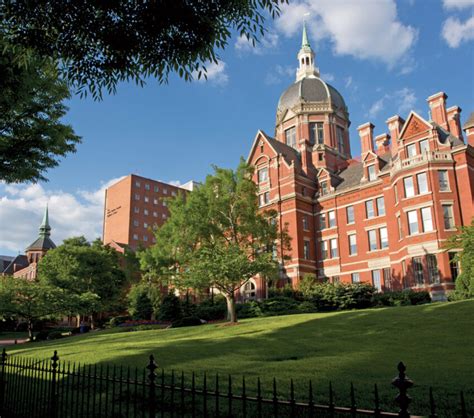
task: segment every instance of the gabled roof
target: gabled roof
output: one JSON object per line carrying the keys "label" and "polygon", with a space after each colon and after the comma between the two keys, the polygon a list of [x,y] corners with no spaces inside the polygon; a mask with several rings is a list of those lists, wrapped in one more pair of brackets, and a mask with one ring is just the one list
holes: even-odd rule
{"label": "gabled roof", "polygon": [[14,265],[18,265],[22,268],[28,267],[29,263],[27,257],[24,255],[16,255],[18,256],[14,257],[2,272],[4,274],[8,274],[10,275],[14,273]]}
{"label": "gabled roof", "polygon": [[11,256],[6,256],[0,255],[0,273],[3,273],[4,271],[11,262],[15,257]]}
{"label": "gabled roof", "polygon": [[464,142],[459,138],[453,135],[449,132],[436,123],[435,122],[431,122],[431,123],[436,130],[437,130],[441,143],[446,144],[447,141],[449,141],[451,145],[451,147],[455,147],[460,145],[464,145]]}
{"label": "gabled roof", "polygon": [[468,119],[463,126],[463,129],[466,129],[474,127],[474,112],[471,112],[471,113]]}
{"label": "gabled roof", "polygon": [[259,130],[256,136],[248,157],[247,160],[249,160],[256,145],[259,135],[263,136],[264,138],[274,150],[276,154],[281,154],[288,165],[291,165],[292,162],[296,162],[300,160],[300,156],[297,150],[283,143],[268,135],[263,131]]}
{"label": "gabled roof", "polygon": [[56,246],[52,240],[47,236],[40,236],[31,244],[27,247],[26,251],[37,250],[48,250],[56,248]]}

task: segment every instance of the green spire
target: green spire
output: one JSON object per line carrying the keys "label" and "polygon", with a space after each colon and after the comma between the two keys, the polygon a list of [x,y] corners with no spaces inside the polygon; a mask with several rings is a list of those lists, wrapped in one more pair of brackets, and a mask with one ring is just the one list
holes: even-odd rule
{"label": "green spire", "polygon": [[38,234],[42,237],[45,237],[50,236],[51,227],[50,227],[49,223],[48,204],[45,209],[45,210],[42,223],[39,228],[40,234]]}
{"label": "green spire", "polygon": [[310,48],[310,45],[308,40],[306,27],[306,23],[304,20],[303,25],[302,42],[301,49],[302,47],[302,49],[306,47]]}

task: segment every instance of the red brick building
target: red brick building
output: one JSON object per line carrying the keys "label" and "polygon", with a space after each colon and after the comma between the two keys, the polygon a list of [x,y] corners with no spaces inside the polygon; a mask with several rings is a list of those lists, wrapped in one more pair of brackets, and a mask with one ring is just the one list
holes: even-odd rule
{"label": "red brick building", "polygon": [[138,248],[145,248],[153,244],[154,238],[152,228],[163,224],[169,215],[168,209],[166,205],[166,199],[192,190],[196,183],[191,181],[180,187],[134,175],[128,175],[107,189],[105,196],[103,231],[103,242],[110,245],[119,251],[123,253],[125,245],[134,250]]}
{"label": "red brick building", "polygon": [[[282,262],[282,283],[289,282],[295,285],[305,274],[336,282],[370,282],[380,290],[409,288],[430,290],[433,299],[444,299],[458,273],[458,266],[450,262],[454,254],[443,250],[444,241],[462,225],[470,225],[473,216],[474,162],[474,113],[465,125],[466,142],[463,137],[460,118],[461,109],[455,105],[447,109],[445,92],[436,93],[427,99],[431,117],[428,121],[413,111],[404,120],[398,114],[387,119],[388,133],[373,137],[374,126],[369,122],[358,126],[362,152],[361,158],[352,158],[349,134],[349,113],[342,96],[335,88],[322,80],[304,29],[302,46],[299,52],[296,82],[283,92],[278,103],[274,139],[261,131],[257,133],[247,161],[256,167],[254,180],[259,186],[259,201],[262,209],[276,209],[280,228],[287,227],[292,240],[289,259]],[[247,289],[251,296],[261,297],[265,295],[264,283],[256,278]]]}

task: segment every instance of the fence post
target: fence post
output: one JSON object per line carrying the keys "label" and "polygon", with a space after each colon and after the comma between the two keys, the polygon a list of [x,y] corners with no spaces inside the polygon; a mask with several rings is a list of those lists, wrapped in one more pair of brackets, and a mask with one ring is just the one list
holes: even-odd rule
{"label": "fence post", "polygon": [[413,386],[413,381],[407,377],[405,373],[406,367],[401,361],[397,366],[399,373],[392,381],[392,385],[396,387],[399,391],[399,393],[395,399],[400,408],[399,413],[398,412],[399,417],[409,418],[410,414],[408,410],[409,405],[411,402],[411,397],[407,395],[407,390]]}
{"label": "fence post", "polygon": [[50,402],[50,416],[53,418],[57,417],[58,408],[57,410],[58,403],[57,382],[57,374],[58,362],[59,358],[55,349],[52,359],[51,366],[52,377],[51,381]]}
{"label": "fence post", "polygon": [[147,368],[149,372],[148,376],[149,382],[149,397],[148,402],[149,418],[155,418],[156,412],[156,382],[155,384],[156,375],[155,371],[158,367],[154,360],[154,356],[150,355],[149,359],[149,363],[146,368]]}
{"label": "fence post", "polygon": [[7,355],[6,350],[7,349],[3,348],[1,356],[1,366],[0,387],[0,415],[1,417],[4,413],[5,397],[6,387],[5,368],[7,360]]}

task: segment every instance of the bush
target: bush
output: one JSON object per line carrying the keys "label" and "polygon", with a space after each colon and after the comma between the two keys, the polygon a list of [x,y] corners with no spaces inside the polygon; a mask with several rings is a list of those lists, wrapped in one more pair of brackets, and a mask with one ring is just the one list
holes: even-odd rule
{"label": "bush", "polygon": [[127,321],[133,319],[129,316],[117,316],[110,319],[109,324],[111,327],[115,327]]}
{"label": "bush", "polygon": [[316,312],[317,310],[316,306],[311,302],[307,301],[304,301],[297,306],[297,310],[301,313],[309,313]]}
{"label": "bush", "polygon": [[181,303],[178,297],[171,293],[163,298],[158,314],[158,319],[164,321],[175,321],[183,317],[183,313]]}
{"label": "bush", "polygon": [[282,297],[291,298],[299,301],[303,301],[304,297],[301,291],[293,288],[291,284],[287,284],[283,287],[279,288],[274,287],[270,287],[268,290],[268,298],[277,298]]}
{"label": "bush", "polygon": [[242,318],[243,319],[248,318],[259,317],[263,316],[263,313],[261,308],[259,302],[255,301],[248,301],[250,302],[236,304],[236,313],[238,318]]}
{"label": "bush", "polygon": [[264,315],[265,316],[282,315],[289,314],[297,312],[298,302],[292,298],[286,297],[276,297],[267,299],[261,302],[261,309]]}
{"label": "bush", "polygon": [[45,341],[48,337],[50,330],[47,330],[46,329],[39,331],[35,336],[35,341]]}
{"label": "bush", "polygon": [[204,303],[197,305],[195,312],[195,316],[196,316],[207,321],[226,319],[227,307],[225,303],[217,303],[213,304]]}
{"label": "bush", "polygon": [[374,295],[374,304],[378,306],[405,306],[422,304],[431,302],[431,298],[428,291],[422,291],[405,290],[401,291],[396,291],[381,293]]}
{"label": "bush", "polygon": [[151,300],[149,294],[148,287],[143,284],[136,284],[131,287],[130,291],[127,296],[128,304],[128,311],[132,317],[132,318],[137,320],[142,319],[150,319],[153,313],[153,308]]}
{"label": "bush", "polygon": [[196,316],[191,316],[187,317],[184,317],[176,320],[172,322],[172,328],[184,327],[201,325],[202,323],[200,319]]}
{"label": "bush", "polygon": [[64,336],[62,332],[57,330],[53,330],[48,333],[47,338],[49,340],[53,340],[63,338]]}

